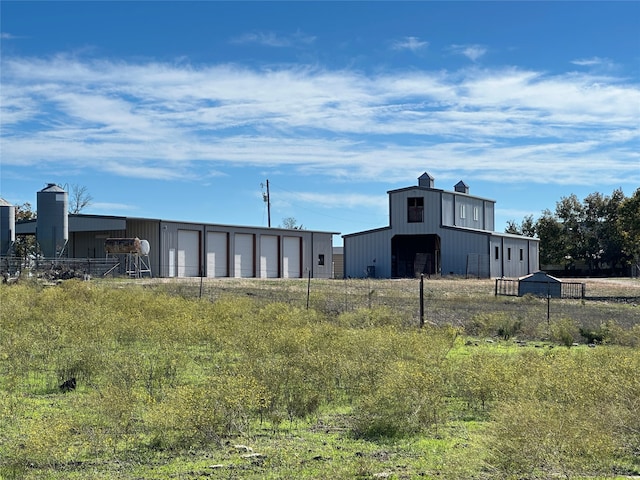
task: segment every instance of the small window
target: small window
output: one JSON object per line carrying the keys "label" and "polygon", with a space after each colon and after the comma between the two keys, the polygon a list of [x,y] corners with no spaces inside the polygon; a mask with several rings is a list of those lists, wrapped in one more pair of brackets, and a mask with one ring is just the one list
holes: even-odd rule
{"label": "small window", "polygon": [[495,246],[495,259],[498,260],[499,258],[499,247],[497,246]]}
{"label": "small window", "polygon": [[408,223],[420,223],[424,221],[424,197],[409,197],[408,200]]}
{"label": "small window", "polygon": [[325,255],[323,254],[319,254],[318,257],[318,265],[320,266],[324,266],[325,264]]}
{"label": "small window", "polygon": [[507,251],[507,260],[511,261],[511,248],[508,248]]}
{"label": "small window", "polygon": [[519,249],[519,260],[522,261],[524,260],[524,251],[521,247],[521,249]]}
{"label": "small window", "polygon": [[478,207],[474,207],[473,210],[473,219],[474,221],[478,221],[479,217],[479,211]]}
{"label": "small window", "polygon": [[464,205],[460,205],[460,217],[461,219],[465,219],[466,217],[466,206]]}

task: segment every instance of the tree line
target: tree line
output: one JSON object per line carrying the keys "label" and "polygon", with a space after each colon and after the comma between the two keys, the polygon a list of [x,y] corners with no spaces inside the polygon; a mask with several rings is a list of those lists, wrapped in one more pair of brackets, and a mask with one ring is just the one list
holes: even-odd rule
{"label": "tree line", "polygon": [[587,195],[581,202],[574,193],[556,203],[555,211],[545,209],[536,221],[532,215],[526,216],[519,225],[513,220],[508,221],[505,232],[540,238],[540,266],[558,266],[564,270],[575,271],[581,270],[590,273],[604,272],[626,274],[634,265],[637,269],[640,262],[640,187],[631,196],[626,198],[622,190],[617,189],[609,196],[596,192]]}

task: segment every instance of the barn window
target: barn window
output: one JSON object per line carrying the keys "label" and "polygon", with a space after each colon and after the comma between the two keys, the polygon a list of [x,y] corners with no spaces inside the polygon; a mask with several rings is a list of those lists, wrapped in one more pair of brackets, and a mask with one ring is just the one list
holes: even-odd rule
{"label": "barn window", "polygon": [[318,265],[320,266],[324,266],[325,262],[325,255],[323,254],[319,254],[318,257]]}
{"label": "barn window", "polygon": [[479,211],[478,207],[474,207],[473,210],[473,219],[474,221],[478,221],[479,217]]}
{"label": "barn window", "polygon": [[511,261],[511,249],[510,246],[507,250],[507,260]]}
{"label": "barn window", "polygon": [[495,259],[498,260],[499,258],[499,247],[497,246],[495,246]]}
{"label": "barn window", "polygon": [[519,250],[519,257],[520,261],[523,261],[524,259],[524,252],[522,248],[520,249]]}
{"label": "barn window", "polygon": [[460,205],[460,217],[461,219],[465,219],[466,217],[466,206],[464,205]]}
{"label": "barn window", "polygon": [[424,197],[408,197],[408,222],[411,223],[424,222]]}

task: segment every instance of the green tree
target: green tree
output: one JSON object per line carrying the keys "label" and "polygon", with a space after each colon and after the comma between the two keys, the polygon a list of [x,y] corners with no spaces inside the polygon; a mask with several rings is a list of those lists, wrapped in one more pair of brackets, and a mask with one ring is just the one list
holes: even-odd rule
{"label": "green tree", "polygon": [[640,265],[640,188],[638,188],[630,198],[623,199],[620,203],[617,220],[618,228],[622,236],[621,242],[622,246],[622,250],[628,260]]}
{"label": "green tree", "polygon": [[[16,239],[14,250],[15,255],[21,258],[25,258],[36,252],[36,245],[35,236],[31,235],[18,235]],[[35,220],[38,215],[32,209],[30,202],[26,202],[15,207],[15,218],[16,222]]]}
{"label": "green tree", "polygon": [[507,226],[504,233],[507,233],[521,235],[532,237],[536,236],[536,224],[533,218],[533,215],[529,215],[524,217],[524,218],[520,225],[517,224],[515,220],[507,220]]}
{"label": "green tree", "polygon": [[565,249],[565,238],[562,224],[552,212],[548,209],[543,212],[543,216],[539,218],[536,223],[536,229],[538,237],[540,240],[540,261],[541,265],[556,264],[564,265],[567,260]]}
{"label": "green tree", "polygon": [[628,266],[634,257],[640,257],[640,219],[640,201],[635,196],[627,200],[622,191],[617,188],[610,197],[597,192],[589,194],[582,202],[573,194],[557,202],[555,212],[548,210],[543,211],[543,215],[534,223],[529,216],[522,222],[522,226],[518,226],[515,221],[509,221],[507,229],[508,233],[525,234],[533,230],[540,240],[540,264],[559,264],[569,268],[577,262],[584,262],[591,271],[603,268],[619,268]]}

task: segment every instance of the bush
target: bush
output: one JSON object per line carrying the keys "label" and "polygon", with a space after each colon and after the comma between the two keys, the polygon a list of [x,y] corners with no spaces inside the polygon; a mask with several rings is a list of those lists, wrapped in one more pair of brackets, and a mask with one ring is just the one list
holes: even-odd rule
{"label": "bush", "polygon": [[562,318],[551,323],[550,328],[551,339],[556,342],[568,347],[573,346],[571,345],[578,340],[579,330],[576,322],[568,318]]}
{"label": "bush", "polygon": [[514,318],[510,315],[505,313],[482,313],[475,316],[466,328],[466,334],[474,336],[497,336],[505,340],[507,340],[518,333],[522,327],[522,322],[519,318]]}
{"label": "bush", "polygon": [[434,368],[427,368],[419,362],[400,361],[389,365],[374,391],[359,398],[355,408],[353,429],[355,434],[366,438],[385,437],[396,437],[424,432],[430,427],[437,427],[442,420],[445,385],[445,376],[442,369]]}
{"label": "bush", "polygon": [[153,404],[145,419],[152,436],[152,446],[159,448],[187,447],[219,442],[224,438],[235,435],[245,434],[249,427],[251,413],[257,409],[262,393],[254,380],[244,375],[225,375],[209,378],[205,385],[182,385],[172,389],[163,401]]}
{"label": "bush", "polygon": [[550,401],[543,401],[533,398],[523,398],[516,400],[502,403],[497,408],[488,427],[487,446],[489,450],[488,464],[498,472],[501,478],[548,478],[559,475],[568,478],[572,475],[583,475],[606,474],[611,471],[611,461],[616,449],[615,438],[612,431],[599,419],[597,407],[578,406]]}

